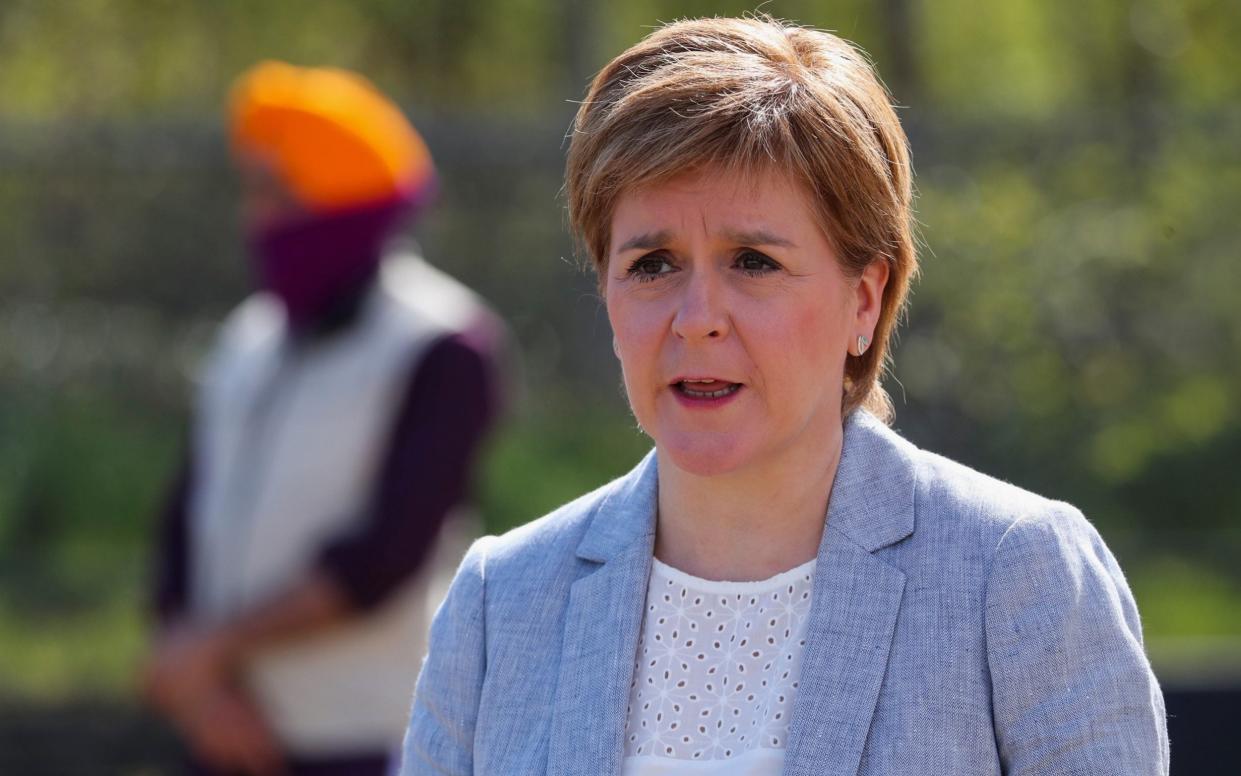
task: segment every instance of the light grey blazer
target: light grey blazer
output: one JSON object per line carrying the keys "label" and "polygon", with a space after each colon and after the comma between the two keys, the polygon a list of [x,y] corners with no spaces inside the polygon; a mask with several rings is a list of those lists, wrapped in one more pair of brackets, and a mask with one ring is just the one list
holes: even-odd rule
{"label": "light grey blazer", "polygon": [[[1167,774],[1169,757],[1163,698],[1143,650],[1138,612],[1120,568],[1092,526],[1071,505],[1047,500],[917,448],[860,410],[849,418],[818,557],[800,686],[790,720],[784,775],[969,776],[976,774],[1120,775]],[[505,536],[480,539],[468,552],[432,627],[429,652],[418,681],[403,750],[402,773],[587,776],[619,774],[628,698],[652,557],[657,499],[657,469],[653,452],[627,475]]]}

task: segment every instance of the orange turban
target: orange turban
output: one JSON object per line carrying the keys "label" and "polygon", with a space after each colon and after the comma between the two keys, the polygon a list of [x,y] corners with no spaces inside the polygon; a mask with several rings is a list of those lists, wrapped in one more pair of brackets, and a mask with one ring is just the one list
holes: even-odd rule
{"label": "orange turban", "polygon": [[431,183],[435,172],[425,143],[396,106],[363,77],[344,70],[325,68],[302,68],[280,62],[265,61],[240,76],[232,87],[230,134],[235,150],[257,152],[271,160],[290,191],[313,212],[324,212],[364,205],[401,195],[412,196]]}

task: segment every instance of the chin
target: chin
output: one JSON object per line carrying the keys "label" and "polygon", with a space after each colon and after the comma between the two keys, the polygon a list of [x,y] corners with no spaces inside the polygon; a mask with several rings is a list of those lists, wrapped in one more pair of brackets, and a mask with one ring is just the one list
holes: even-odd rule
{"label": "chin", "polygon": [[655,439],[658,452],[667,458],[668,462],[685,472],[697,476],[706,477],[730,474],[744,468],[752,456],[747,454],[747,447],[731,433],[698,432],[694,433],[671,434]]}

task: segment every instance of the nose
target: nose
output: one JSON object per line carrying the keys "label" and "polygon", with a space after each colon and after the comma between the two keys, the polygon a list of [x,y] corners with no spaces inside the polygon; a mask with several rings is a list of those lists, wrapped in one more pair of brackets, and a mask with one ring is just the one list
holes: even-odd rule
{"label": "nose", "polygon": [[721,339],[730,331],[729,318],[723,296],[723,289],[719,287],[719,282],[708,273],[695,272],[684,287],[673,322],[673,332],[683,340],[690,341]]}

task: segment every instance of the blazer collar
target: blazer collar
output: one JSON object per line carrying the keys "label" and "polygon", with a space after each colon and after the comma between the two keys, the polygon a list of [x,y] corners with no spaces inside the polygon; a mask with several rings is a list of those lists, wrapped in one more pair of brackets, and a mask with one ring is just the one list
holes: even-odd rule
{"label": "blazer collar", "polygon": [[570,586],[558,677],[550,729],[547,773],[551,776],[576,776],[580,774],[619,774],[623,753],[623,738],[630,687],[652,561],[657,500],[657,468],[653,451],[630,473],[614,483],[600,501],[576,553],[585,563],[581,576]]}
{"label": "blazer collar", "polygon": [[[846,419],[842,452],[834,480],[826,522],[869,553],[900,541],[914,532],[915,447],[865,410],[857,410]],[[820,545],[820,560],[826,546]]]}
{"label": "blazer collar", "polygon": [[636,467],[611,485],[601,500],[577,549],[578,558],[598,562],[607,562],[639,540],[646,540],[653,547],[658,501],[658,489],[656,453],[652,449]]}
{"label": "blazer collar", "polygon": [[800,679],[788,730],[784,776],[807,776],[820,773],[855,774],[859,766],[884,677],[903,596],[906,574],[872,554],[909,536],[914,531],[916,471],[913,447],[868,413],[854,412],[846,424],[844,444],[830,499],[827,520],[818,555]]}

